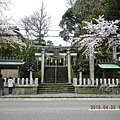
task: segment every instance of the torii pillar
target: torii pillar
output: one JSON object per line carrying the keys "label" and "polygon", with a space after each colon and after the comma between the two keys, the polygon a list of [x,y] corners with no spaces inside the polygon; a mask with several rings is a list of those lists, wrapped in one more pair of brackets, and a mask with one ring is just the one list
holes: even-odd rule
{"label": "torii pillar", "polygon": [[41,57],[42,58],[41,65],[41,83],[43,83],[44,79],[44,68],[45,56],[45,49],[42,49],[42,50],[41,54],[42,52]]}
{"label": "torii pillar", "polygon": [[70,53],[70,49],[67,49],[67,56],[68,60],[67,58],[68,70],[68,83],[71,83],[71,58],[70,60],[71,56]]}

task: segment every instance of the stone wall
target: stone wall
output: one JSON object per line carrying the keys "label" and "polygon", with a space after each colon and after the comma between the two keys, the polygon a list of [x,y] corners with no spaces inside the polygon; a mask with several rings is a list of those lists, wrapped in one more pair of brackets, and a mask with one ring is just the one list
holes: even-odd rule
{"label": "stone wall", "polygon": [[[90,86],[92,87],[88,86],[84,87],[85,86],[74,86],[75,88],[75,93],[78,94],[98,94],[98,88],[94,86]],[[109,89],[112,90],[109,94],[116,94],[118,90],[118,94],[120,94],[120,88],[116,88],[118,87],[116,86],[113,87]],[[102,92],[100,93],[102,94],[108,94],[108,93],[104,91]],[[103,86],[103,89],[107,88],[105,87],[107,86]]]}
{"label": "stone wall", "polygon": [[[17,84],[13,89],[13,93],[12,91],[13,95],[27,95],[34,94],[32,95],[37,94],[37,89],[38,85],[21,85],[17,86]],[[4,90],[5,95],[8,95],[9,94],[8,89],[7,85],[6,87],[5,85]]]}
{"label": "stone wall", "polygon": [[[20,78],[15,79],[17,78],[13,78],[15,84],[15,88],[14,86],[12,94],[15,95],[23,95],[27,94],[25,95],[30,94],[28,95],[33,94],[37,94],[38,82],[38,78],[32,79],[24,78],[20,79]],[[5,95],[8,95],[9,94],[8,89],[7,80],[5,77],[4,87],[4,91]]]}
{"label": "stone wall", "polygon": [[[120,93],[120,88],[118,88],[119,79],[109,79],[103,78],[105,79],[100,78],[102,79],[98,79],[92,80],[94,79],[90,80],[89,78],[87,79],[84,78],[79,80],[77,78],[73,78],[73,85],[75,88],[75,93],[80,94],[96,94],[98,90],[98,83],[99,81],[102,86],[104,90],[109,84],[111,91],[112,89],[112,93],[115,94],[117,90],[118,92],[119,90],[119,95]],[[104,91],[101,93],[106,94],[106,92]]]}

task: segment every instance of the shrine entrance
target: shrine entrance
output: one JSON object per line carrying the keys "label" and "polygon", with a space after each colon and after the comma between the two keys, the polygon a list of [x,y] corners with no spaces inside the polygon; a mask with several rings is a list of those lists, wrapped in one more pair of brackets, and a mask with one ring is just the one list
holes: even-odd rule
{"label": "shrine entrance", "polygon": [[67,68],[68,67],[59,67],[55,66],[57,67],[52,66],[50,67],[45,67],[45,71],[44,82],[47,83],[67,83],[68,81]]}
{"label": "shrine entrance", "polygon": [[[75,56],[76,58],[77,54],[75,53],[70,53],[70,48],[68,47],[64,47],[58,48],[60,47],[55,47],[53,48],[53,52],[51,53],[46,52],[47,47],[42,48],[42,49],[41,53],[35,53],[35,54],[37,57],[41,57],[41,83],[71,83],[71,56]],[[61,52],[62,49],[63,51],[63,49],[67,52]]]}
{"label": "shrine entrance", "polygon": [[46,54],[45,61],[45,65],[44,78],[44,82],[47,83],[67,83],[68,81],[68,72],[67,65],[66,61],[67,57],[65,54],[61,54],[57,56],[54,55],[54,52],[53,55],[49,54]]}

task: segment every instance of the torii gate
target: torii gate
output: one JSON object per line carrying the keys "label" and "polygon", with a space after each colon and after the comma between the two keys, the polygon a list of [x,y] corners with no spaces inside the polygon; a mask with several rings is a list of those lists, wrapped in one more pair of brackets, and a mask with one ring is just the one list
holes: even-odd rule
{"label": "torii gate", "polygon": [[34,47],[38,47],[37,48],[42,50],[41,53],[35,53],[35,56],[40,57],[41,57],[41,83],[44,83],[44,75],[45,61],[45,55],[50,56],[54,56],[54,53],[46,53],[46,49],[54,49],[67,50],[67,52],[65,53],[59,53],[59,57],[67,56],[66,61],[66,63],[68,71],[68,83],[71,83],[71,56],[72,56],[76,57],[77,55],[77,53],[71,53],[70,50],[75,48],[71,47],[67,47],[57,46],[59,47],[53,46],[36,46]]}

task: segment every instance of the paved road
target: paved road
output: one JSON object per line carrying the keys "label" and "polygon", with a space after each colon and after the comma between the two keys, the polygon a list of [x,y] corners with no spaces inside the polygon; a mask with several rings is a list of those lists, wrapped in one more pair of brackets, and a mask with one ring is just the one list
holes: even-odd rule
{"label": "paved road", "polygon": [[0,120],[120,120],[120,98],[105,98],[107,99],[100,98],[102,99],[97,98],[91,99],[87,98],[79,99],[81,98],[71,99],[54,99],[56,98],[49,99],[45,98],[47,99],[19,99],[15,100],[7,99],[0,100]]}

